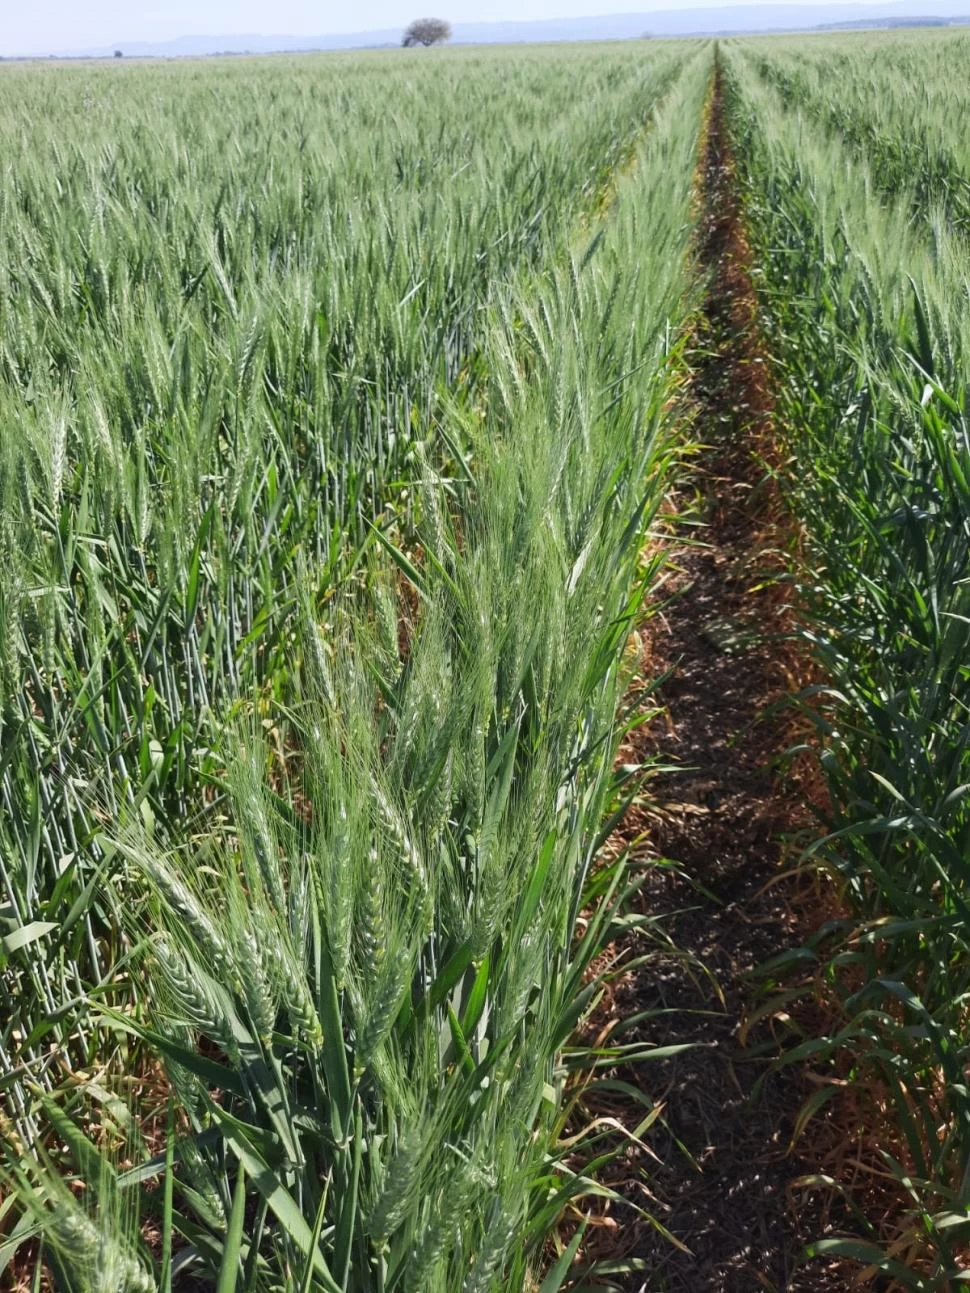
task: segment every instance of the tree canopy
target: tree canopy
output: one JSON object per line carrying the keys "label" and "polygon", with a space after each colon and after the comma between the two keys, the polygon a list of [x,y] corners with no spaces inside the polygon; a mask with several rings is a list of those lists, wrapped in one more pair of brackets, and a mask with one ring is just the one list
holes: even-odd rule
{"label": "tree canopy", "polygon": [[405,31],[402,41],[403,47],[412,47],[417,45],[428,46],[448,40],[452,33],[450,24],[445,20],[437,18],[421,18],[412,22]]}

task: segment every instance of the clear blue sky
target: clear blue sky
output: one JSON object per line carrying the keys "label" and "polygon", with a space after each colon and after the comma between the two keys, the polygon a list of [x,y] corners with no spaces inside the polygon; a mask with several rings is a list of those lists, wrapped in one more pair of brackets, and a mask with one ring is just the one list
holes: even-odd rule
{"label": "clear blue sky", "polygon": [[181,35],[282,34],[302,36],[401,27],[422,12],[441,10],[451,21],[478,21],[582,16],[626,12],[646,12],[652,9],[680,9],[732,3],[738,0],[358,0],[351,4],[320,0],[146,0],[140,3],[129,0],[0,0],[0,49],[0,53],[11,55],[81,50],[117,42],[172,39]]}

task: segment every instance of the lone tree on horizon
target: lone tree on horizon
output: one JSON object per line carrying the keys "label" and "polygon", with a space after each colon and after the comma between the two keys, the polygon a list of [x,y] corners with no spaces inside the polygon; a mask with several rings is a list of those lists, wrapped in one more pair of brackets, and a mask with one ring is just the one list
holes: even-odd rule
{"label": "lone tree on horizon", "polygon": [[419,45],[427,47],[450,39],[452,32],[450,24],[445,20],[437,18],[422,18],[412,22],[405,31],[402,41],[403,47],[413,47]]}

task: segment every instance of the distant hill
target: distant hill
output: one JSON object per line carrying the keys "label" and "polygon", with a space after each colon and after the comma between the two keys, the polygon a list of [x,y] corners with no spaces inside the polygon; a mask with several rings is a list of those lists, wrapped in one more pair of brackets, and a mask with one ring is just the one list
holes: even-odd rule
{"label": "distant hill", "polygon": [[876,26],[888,28],[933,27],[947,26],[970,22],[970,18],[922,17],[918,18],[891,18],[877,23],[874,19],[858,19],[844,22],[827,24],[818,29],[830,31],[870,29]]}
{"label": "distant hill", "polygon": [[[939,25],[954,22],[970,22],[970,0],[933,0],[933,16],[921,13],[921,0],[893,0],[889,3],[749,4],[520,22],[454,23],[453,43],[517,43],[524,42],[628,39],[646,34],[657,36],[754,33],[772,31],[854,28],[881,26]],[[97,57],[110,56],[117,47],[128,56],[182,57],[226,53],[267,53],[289,51],[331,50],[399,45],[401,32],[398,28],[343,34],[311,36],[243,34],[239,35],[193,35],[162,42],[126,42],[121,39],[111,46],[81,51],[57,50],[62,55]]]}

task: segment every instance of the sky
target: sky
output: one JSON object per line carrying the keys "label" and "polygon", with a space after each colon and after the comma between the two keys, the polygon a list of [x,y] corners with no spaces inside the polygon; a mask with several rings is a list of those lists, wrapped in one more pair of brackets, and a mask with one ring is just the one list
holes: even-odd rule
{"label": "sky", "polygon": [[403,27],[414,17],[438,10],[451,21],[521,20],[581,16],[729,4],[737,0],[357,0],[350,5],[329,0],[156,0],[29,0],[0,0],[0,52],[11,55],[79,50],[127,41],[166,40],[185,35],[250,34],[310,36]]}

